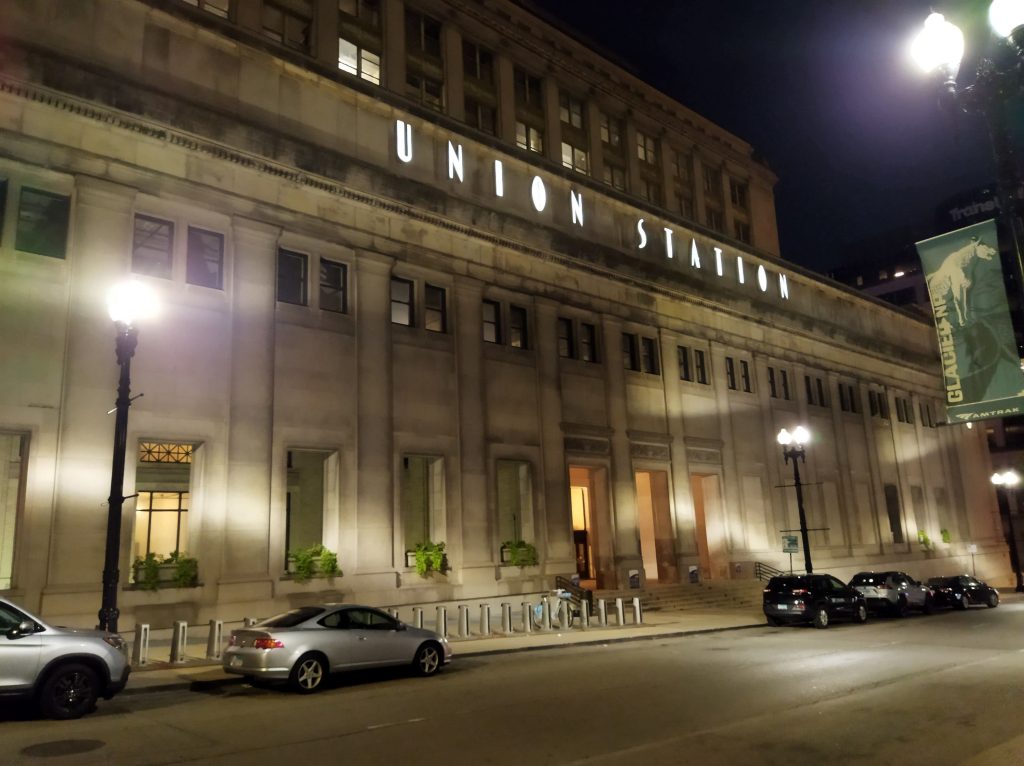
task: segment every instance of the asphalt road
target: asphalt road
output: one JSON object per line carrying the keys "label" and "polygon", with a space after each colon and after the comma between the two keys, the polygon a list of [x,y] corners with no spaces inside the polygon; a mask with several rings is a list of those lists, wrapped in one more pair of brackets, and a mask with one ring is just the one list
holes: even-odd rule
{"label": "asphalt road", "polygon": [[1024,760],[1024,600],[996,608],[871,621],[865,626],[835,625],[824,631],[811,628],[765,628],[615,644],[458,659],[437,678],[420,679],[393,672],[347,675],[323,693],[309,697],[239,684],[203,692],[169,692],[119,697],[101,704],[98,712],[79,721],[59,723],[38,720],[14,705],[0,708],[0,763],[8,764],[322,764],[692,764],[696,766],[850,764],[1020,766]]}

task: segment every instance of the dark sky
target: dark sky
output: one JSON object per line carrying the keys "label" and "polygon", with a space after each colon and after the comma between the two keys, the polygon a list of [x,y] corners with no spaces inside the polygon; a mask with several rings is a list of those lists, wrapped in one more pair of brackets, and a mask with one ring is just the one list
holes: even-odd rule
{"label": "dark sky", "polygon": [[987,0],[851,0],[534,0],[534,4],[566,23],[647,82],[753,145],[780,178],[775,190],[783,257],[822,272],[837,264],[845,245],[892,229],[932,224],[936,205],[945,198],[992,181],[995,173],[984,122],[973,114],[954,116],[939,109],[934,84],[913,68],[905,51],[933,7],[963,28],[969,39],[960,81],[973,80],[972,56],[988,52]]}

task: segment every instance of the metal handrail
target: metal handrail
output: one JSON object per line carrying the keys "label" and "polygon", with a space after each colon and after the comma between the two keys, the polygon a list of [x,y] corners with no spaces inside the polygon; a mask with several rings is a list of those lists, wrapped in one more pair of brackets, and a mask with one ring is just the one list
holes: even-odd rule
{"label": "metal handrail", "polygon": [[772,577],[785,574],[784,571],[763,563],[761,562],[754,562],[754,574],[756,578],[763,581],[768,580]]}

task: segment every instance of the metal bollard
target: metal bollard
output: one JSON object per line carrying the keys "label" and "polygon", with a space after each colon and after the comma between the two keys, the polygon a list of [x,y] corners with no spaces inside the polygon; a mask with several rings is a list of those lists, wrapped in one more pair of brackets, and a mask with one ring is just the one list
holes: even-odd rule
{"label": "metal bollard", "polygon": [[542,624],[541,626],[543,630],[548,631],[552,630],[551,609],[551,604],[548,596],[544,596],[542,599]]}
{"label": "metal bollard", "polygon": [[533,628],[532,622],[533,610],[533,606],[528,602],[522,602],[523,633],[531,633]]}
{"label": "metal bollard", "polygon": [[582,599],[580,605],[581,630],[587,630],[590,626],[590,614],[589,603],[586,599]]}
{"label": "metal bollard", "polygon": [[607,620],[607,605],[605,599],[598,599],[598,623],[600,627],[606,627],[608,623]]}
{"label": "metal bollard", "polygon": [[507,602],[501,602],[502,618],[502,633],[509,635],[513,633],[512,616],[512,604]]}
{"label": "metal bollard", "polygon": [[413,622],[415,627],[422,629],[423,627],[423,611],[422,607],[412,607],[413,615]]}
{"label": "metal bollard", "polygon": [[223,644],[223,621],[210,619],[209,624],[209,632],[207,644],[206,655],[207,659],[219,660],[222,656]]}
{"label": "metal bollard", "polygon": [[436,622],[435,631],[443,637],[448,637],[447,624],[447,607],[438,605],[436,608]]}
{"label": "metal bollard", "polygon": [[188,626],[186,621],[175,621],[173,631],[170,650],[170,663],[184,663],[186,660],[186,655],[188,632]]}
{"label": "metal bollard", "polygon": [[623,599],[619,596],[615,601],[617,624],[619,626],[624,626],[624,610]]}
{"label": "metal bollard", "polygon": [[244,617],[243,620],[243,627],[251,627],[258,622],[258,618],[252,617]]}
{"label": "metal bollard", "polygon": [[469,606],[464,604],[458,605],[459,617],[459,637],[466,638],[470,637],[470,627]]}
{"label": "metal bollard", "polygon": [[480,603],[480,612],[479,633],[483,636],[490,636],[491,632],[490,623],[490,603]]}
{"label": "metal bollard", "polygon": [[135,638],[132,650],[132,658],[131,662],[132,666],[140,666],[148,664],[148,656],[150,637],[150,628],[149,624],[136,624],[135,629]]}
{"label": "metal bollard", "polygon": [[634,624],[641,624],[642,620],[642,613],[640,599],[639,597],[633,597],[632,601],[633,613],[633,618]]}

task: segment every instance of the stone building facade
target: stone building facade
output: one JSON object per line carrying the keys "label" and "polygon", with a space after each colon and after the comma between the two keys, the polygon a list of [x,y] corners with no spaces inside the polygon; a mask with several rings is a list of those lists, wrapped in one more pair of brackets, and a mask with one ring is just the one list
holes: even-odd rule
{"label": "stone building facade", "polygon": [[[814,435],[803,472],[816,568],[838,573],[897,566],[922,575],[969,568],[997,580],[1010,577],[981,433],[961,427],[938,427],[941,379],[931,326],[782,260],[772,195],[775,179],[747,144],[687,110],[513,2],[461,0],[38,0],[5,5],[0,75],[0,275],[0,444],[8,466],[0,492],[0,590],[45,613],[88,624],[99,605],[117,370],[103,296],[113,283],[132,276],[157,294],[160,316],[140,326],[131,407],[120,560],[122,627],[158,614],[233,619],[320,597],[393,604],[547,589],[556,575],[577,572],[600,587],[685,580],[692,566],[705,578],[750,577],[753,561],[788,566],[778,535],[797,526],[794,492],[775,434],[803,422]],[[198,559],[199,586],[146,591],[132,584],[132,561],[178,550]],[[320,544],[339,555],[340,576],[299,582],[288,553]],[[408,552],[424,542],[446,543],[448,573],[418,576]],[[533,544],[540,561],[524,568],[503,562],[504,542]]]}

